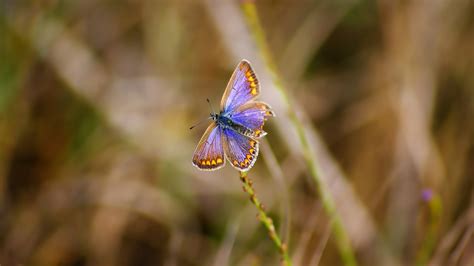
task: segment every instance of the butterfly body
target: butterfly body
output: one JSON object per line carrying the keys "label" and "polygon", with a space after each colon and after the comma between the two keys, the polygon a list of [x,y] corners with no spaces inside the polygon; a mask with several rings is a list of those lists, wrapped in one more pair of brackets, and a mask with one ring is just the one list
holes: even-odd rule
{"label": "butterfly body", "polygon": [[259,149],[258,139],[266,135],[263,126],[268,117],[275,116],[270,107],[265,103],[254,100],[259,93],[259,83],[257,78],[248,61],[242,60],[235,70],[227,86],[222,99],[219,113],[211,113],[210,118],[214,121],[207,129],[200,141],[194,153],[193,160],[193,165],[202,170],[215,170],[225,166],[225,156],[233,167],[241,171],[248,171],[254,164],[257,158]]}
{"label": "butterfly body", "polygon": [[223,129],[229,129],[234,131],[240,134],[250,137],[255,137],[255,131],[245,126],[233,121],[231,117],[231,115],[222,112],[219,114],[211,114],[212,119],[218,124],[216,125]]}

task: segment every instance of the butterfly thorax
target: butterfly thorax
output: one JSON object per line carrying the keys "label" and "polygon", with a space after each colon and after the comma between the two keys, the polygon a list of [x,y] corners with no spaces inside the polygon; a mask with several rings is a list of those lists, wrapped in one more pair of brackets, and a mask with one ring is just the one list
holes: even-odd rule
{"label": "butterfly thorax", "polygon": [[218,126],[224,129],[230,129],[242,135],[248,136],[249,137],[253,137],[255,136],[255,132],[251,129],[233,121],[231,117],[227,114],[222,112],[219,114],[211,114],[211,118],[216,122]]}

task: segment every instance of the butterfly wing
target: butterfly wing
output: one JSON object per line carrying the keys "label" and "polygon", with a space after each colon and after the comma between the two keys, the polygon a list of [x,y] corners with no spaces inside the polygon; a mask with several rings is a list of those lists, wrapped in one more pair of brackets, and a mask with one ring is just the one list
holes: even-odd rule
{"label": "butterfly wing", "polygon": [[249,62],[245,60],[242,60],[235,69],[227,86],[221,101],[220,109],[225,113],[231,112],[240,106],[255,98],[260,92],[259,82]]}
{"label": "butterfly wing", "polygon": [[210,171],[219,169],[225,165],[223,145],[222,144],[222,129],[215,124],[217,123],[212,123],[207,129],[198,144],[194,153],[192,162],[194,166],[195,166],[201,170],[206,170]]}
{"label": "butterfly wing", "polygon": [[273,117],[275,115],[270,106],[263,102],[249,102],[239,107],[234,111],[230,113],[233,121],[250,129],[253,131],[253,135],[250,137],[256,138],[265,137],[266,133],[263,129],[264,124],[268,117]]}
{"label": "butterfly wing", "polygon": [[225,128],[224,127],[222,136],[223,140],[222,141],[226,156],[229,161],[233,166],[235,168],[240,171],[248,171],[254,164],[257,158],[259,149],[259,145],[257,141],[249,137],[242,135],[231,129]]}

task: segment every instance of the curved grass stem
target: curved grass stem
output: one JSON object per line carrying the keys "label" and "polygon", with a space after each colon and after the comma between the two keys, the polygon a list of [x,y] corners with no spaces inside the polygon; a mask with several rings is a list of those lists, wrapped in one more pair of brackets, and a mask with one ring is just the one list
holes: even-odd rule
{"label": "curved grass stem", "polygon": [[341,254],[344,265],[352,266],[357,264],[355,256],[351,246],[349,237],[343,225],[335,206],[333,197],[326,185],[320,178],[320,172],[316,162],[316,157],[312,151],[302,122],[298,117],[295,110],[290,103],[290,99],[278,74],[276,66],[273,61],[270,50],[265,38],[265,34],[260,22],[254,1],[247,0],[241,2],[241,6],[250,31],[260,51],[260,53],[270,73],[276,88],[282,96],[284,100],[292,123],[297,132],[300,143],[303,150],[303,155],[308,166],[312,177],[315,182],[317,190],[321,198],[326,213],[331,217],[333,225],[332,228],[338,248]]}
{"label": "curved grass stem", "polygon": [[242,182],[244,191],[248,193],[250,197],[251,202],[255,205],[258,211],[258,219],[261,221],[268,231],[270,237],[279,251],[282,257],[282,261],[283,265],[288,266],[292,266],[290,258],[288,254],[288,250],[287,246],[280,238],[276,232],[275,227],[272,220],[266,213],[264,207],[258,198],[252,186],[252,182],[247,175],[247,172],[240,172],[240,179]]}
{"label": "curved grass stem", "polygon": [[[425,190],[424,200],[427,205],[429,213],[429,218],[426,236],[425,237],[422,242],[420,248],[418,252],[416,261],[415,265],[427,265],[431,256],[436,243],[436,238],[439,231],[442,211],[442,206],[441,199],[439,195],[430,190]],[[427,192],[430,195],[426,195]]]}

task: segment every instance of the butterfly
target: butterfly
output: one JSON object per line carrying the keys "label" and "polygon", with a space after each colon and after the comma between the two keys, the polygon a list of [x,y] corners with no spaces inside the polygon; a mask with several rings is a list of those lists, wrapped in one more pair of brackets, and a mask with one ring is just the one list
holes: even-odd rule
{"label": "butterfly", "polygon": [[221,100],[219,113],[211,112],[210,117],[213,121],[208,127],[198,144],[194,153],[192,161],[193,165],[202,170],[212,171],[221,168],[225,165],[225,156],[233,167],[240,171],[248,171],[254,164],[257,158],[259,151],[259,139],[267,134],[263,129],[263,126],[268,117],[274,117],[274,113],[269,105],[260,101],[254,101],[260,92],[259,82],[253,69],[247,60],[242,60],[237,66],[230,79]]}

